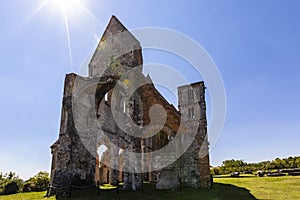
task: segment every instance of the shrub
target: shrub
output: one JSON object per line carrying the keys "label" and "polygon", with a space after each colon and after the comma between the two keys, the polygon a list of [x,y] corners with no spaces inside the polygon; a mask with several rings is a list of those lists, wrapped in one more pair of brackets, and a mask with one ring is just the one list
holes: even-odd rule
{"label": "shrub", "polygon": [[23,180],[18,177],[14,172],[8,172],[10,173],[3,175],[4,174],[0,173],[0,194],[13,194],[21,191],[23,186]]}
{"label": "shrub", "polygon": [[5,186],[3,192],[1,193],[6,194],[14,194],[18,192],[19,190],[18,184],[15,182],[11,182],[9,183]]}
{"label": "shrub", "polygon": [[30,189],[35,187],[35,185],[33,183],[28,181],[27,183],[27,181],[24,183],[23,192],[31,192],[32,190]]}
{"label": "shrub", "polygon": [[37,191],[42,191],[47,190],[49,183],[50,179],[49,178],[49,174],[46,172],[39,172],[39,173],[25,182],[23,189],[24,192]]}

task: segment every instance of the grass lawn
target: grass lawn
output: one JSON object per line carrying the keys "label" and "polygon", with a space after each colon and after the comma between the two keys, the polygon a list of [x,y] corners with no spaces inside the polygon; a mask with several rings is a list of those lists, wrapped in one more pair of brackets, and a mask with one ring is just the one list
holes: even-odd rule
{"label": "grass lawn", "polygon": [[294,176],[272,177],[254,177],[248,176],[250,177],[232,178],[215,178],[214,181],[215,183],[224,184],[230,184],[238,187],[247,188],[252,195],[259,199],[274,199],[279,200],[283,199],[287,200],[288,199],[293,200],[300,199],[300,176]]}
{"label": "grass lawn", "polygon": [[[120,191],[120,194],[116,194],[116,190],[102,190],[99,196],[96,195],[97,191],[94,189],[73,191],[71,198],[67,198],[65,199],[84,200],[97,200],[101,199],[106,200],[154,200],[197,200],[205,199],[218,200],[235,200],[233,199],[242,200],[269,199],[274,199],[278,200],[283,199],[292,199],[290,200],[300,199],[300,177],[252,177],[232,178],[226,177],[218,178],[214,178],[214,186],[208,190],[179,189],[175,190],[154,190],[155,185],[150,183],[144,184],[144,191],[133,192],[131,191]],[[36,193],[23,193],[12,195],[0,196],[0,200],[29,200],[34,199],[53,200],[57,198],[53,197],[49,198],[44,198],[45,192],[40,192]]]}
{"label": "grass lawn", "polygon": [[0,196],[0,200],[38,200],[42,199],[47,200],[53,200],[56,198],[54,197],[48,198],[44,198],[44,197],[46,193],[47,192],[29,192],[27,193],[21,193],[10,195],[6,195]]}

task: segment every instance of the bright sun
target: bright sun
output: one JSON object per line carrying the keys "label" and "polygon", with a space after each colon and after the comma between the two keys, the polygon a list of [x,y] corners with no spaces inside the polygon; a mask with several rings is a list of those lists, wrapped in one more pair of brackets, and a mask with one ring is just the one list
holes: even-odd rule
{"label": "bright sun", "polygon": [[63,10],[64,11],[69,11],[75,7],[73,6],[75,6],[79,4],[79,0],[52,0],[55,6]]}
{"label": "bright sun", "polygon": [[46,6],[53,7],[51,8],[55,10],[59,9],[62,11],[64,23],[65,25],[68,47],[68,48],[69,55],[71,70],[73,66],[73,62],[71,44],[70,34],[69,21],[70,18],[78,17],[80,13],[81,14],[84,13],[91,19],[102,25],[97,19],[84,5],[85,0],[40,0],[41,2],[40,3],[27,18],[26,21],[27,22]]}

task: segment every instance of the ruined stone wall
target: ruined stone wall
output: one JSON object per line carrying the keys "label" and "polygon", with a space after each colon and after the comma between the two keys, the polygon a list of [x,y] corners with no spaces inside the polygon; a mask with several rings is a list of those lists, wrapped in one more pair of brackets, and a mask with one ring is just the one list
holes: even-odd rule
{"label": "ruined stone wall", "polygon": [[90,145],[85,146],[82,142],[82,138],[79,136],[78,131],[75,126],[74,114],[73,109],[73,89],[76,83],[77,76],[74,74],[68,74],[65,79],[65,84],[62,108],[61,122],[60,129],[59,138],[52,147],[53,159],[52,164],[51,179],[51,183],[53,187],[52,193],[60,193],[54,188],[62,188],[67,187],[72,184],[88,185],[94,183],[95,163],[94,154],[95,150],[91,149],[87,149],[87,146],[94,146],[96,145],[92,139],[94,136],[92,131],[86,138],[85,137],[86,141],[84,141]]}
{"label": "ruined stone wall", "polygon": [[[73,185],[84,186],[93,185],[98,180],[102,183],[116,184],[119,179],[124,181],[123,189],[140,190],[142,180],[158,181],[157,188],[164,189],[177,188],[180,184],[196,188],[210,186],[210,179],[205,98],[205,87],[203,81],[178,88],[179,111],[162,96],[153,85],[149,76],[145,77],[142,73],[142,52],[140,44],[113,15],[89,64],[89,77],[82,77],[75,74],[68,74],[65,79],[64,93],[62,105],[61,120],[59,138],[51,147],[52,152],[51,183],[53,187],[52,194],[62,192],[56,188],[64,188]],[[152,157],[145,157],[144,154],[155,151],[168,144],[174,136],[180,135],[181,140],[175,147],[180,148],[182,143],[191,136],[191,130],[196,130],[197,134],[189,148],[178,160],[161,170],[144,174],[136,173],[142,168],[146,171],[150,169],[154,161]],[[112,112],[111,101],[119,101],[112,109],[123,111],[122,95],[126,97],[126,90],[118,92],[118,98],[112,99],[112,90],[120,79],[125,82],[135,84],[136,80],[149,84],[139,87],[126,104],[125,112],[119,112],[117,118],[122,120],[115,121]],[[152,118],[149,114],[150,108],[156,104],[161,105],[166,113],[166,121],[154,136],[144,138],[134,137],[128,134],[134,131],[133,126],[149,126],[149,134],[158,128],[160,117],[165,114],[159,109]],[[97,148],[102,144],[109,148],[100,159],[97,153]],[[142,153],[141,159],[132,158],[129,152]],[[138,69],[132,74],[126,73],[134,69]],[[104,100],[104,94],[108,94],[108,101]],[[123,124],[126,130],[119,127],[118,123]],[[178,132],[179,127],[183,125],[184,129]],[[147,136],[147,131],[143,131],[143,136]],[[164,152],[168,154],[175,152]],[[122,154],[118,153],[122,149]]]}
{"label": "ruined stone wall", "polygon": [[143,116],[143,125],[148,125],[150,122],[149,111],[150,107],[154,105],[155,104],[159,104],[163,106],[167,114],[167,117],[165,125],[171,129],[172,131],[177,132],[180,122],[180,114],[173,105],[168,102],[157,90],[154,86],[153,84],[148,84],[143,86],[142,86],[138,91],[141,97],[141,101],[143,105],[143,113],[145,113]]}
{"label": "ruined stone wall", "polygon": [[[105,101],[101,100],[99,106],[95,105],[96,99],[95,93],[100,90],[105,94],[110,87],[106,86],[114,83],[105,83],[97,78],[81,77],[74,74],[67,74],[65,81],[65,86],[62,109],[61,125],[59,138],[52,147],[53,158],[51,176],[51,183],[53,187],[52,193],[61,193],[54,188],[65,188],[71,185],[82,186],[86,186],[93,185],[97,179],[105,179],[105,175],[109,177],[109,183],[113,184],[117,184],[119,173],[117,169],[119,168],[119,152],[120,148],[127,149],[134,151],[140,151],[141,142],[136,142],[128,135],[119,129],[113,118],[110,106]],[[101,174],[101,169],[97,169],[101,160],[97,160],[97,155],[96,151],[99,144],[105,144],[108,148],[108,154],[106,159],[110,162],[104,164],[108,168],[102,169],[103,173],[110,172],[106,175]],[[125,184],[124,185],[125,189],[137,189],[141,187],[141,178],[137,175],[127,174],[127,179],[124,177]],[[124,166],[133,164],[124,162]],[[102,97],[105,95],[99,95]]]}
{"label": "ruined stone wall", "polygon": [[[149,111],[153,105],[158,104],[162,106],[166,112],[167,116],[165,124],[161,134],[165,134],[168,136],[164,136],[167,140],[175,135],[178,129],[180,122],[180,114],[173,105],[169,104],[167,100],[157,91],[153,84],[146,84],[139,88],[138,92],[140,95],[142,104],[143,114],[142,121],[143,119],[143,125],[146,126],[150,124],[150,120]],[[159,133],[153,136],[143,139],[144,153],[152,152],[160,149],[168,143],[168,141],[159,141],[162,139]],[[153,158],[150,156],[144,158],[143,162],[145,171],[150,171],[146,169],[151,169],[151,165],[153,164]],[[157,181],[159,171],[152,171],[145,175],[148,181]],[[155,129],[158,122],[155,122],[155,119],[152,119],[151,123],[152,123]],[[156,113],[156,116],[162,115],[160,113]],[[149,128],[149,132],[152,133],[151,128]],[[152,82],[150,78],[146,77],[147,78]]]}
{"label": "ruined stone wall", "polygon": [[89,76],[92,77],[107,76],[105,75],[114,76],[121,76],[129,70],[135,67],[140,66],[143,64],[141,47],[139,42],[122,24],[117,18],[113,16],[103,34],[89,65]]}

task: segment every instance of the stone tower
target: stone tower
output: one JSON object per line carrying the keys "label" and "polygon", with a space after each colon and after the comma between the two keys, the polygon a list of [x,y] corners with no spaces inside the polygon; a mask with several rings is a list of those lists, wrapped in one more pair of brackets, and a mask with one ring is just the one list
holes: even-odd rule
{"label": "stone tower", "polygon": [[[210,187],[210,183],[209,158],[208,146],[207,127],[206,111],[205,94],[205,87],[204,82],[198,82],[189,85],[181,86],[178,89],[179,110],[185,126],[190,130],[196,131],[194,140],[190,146],[181,158],[180,163],[180,171],[181,183],[187,186],[195,188],[204,187]],[[185,137],[184,135],[182,140],[186,140]],[[189,132],[184,134],[190,134]]]}

